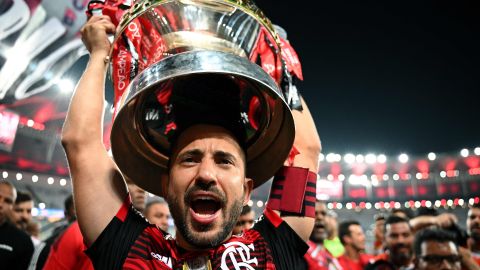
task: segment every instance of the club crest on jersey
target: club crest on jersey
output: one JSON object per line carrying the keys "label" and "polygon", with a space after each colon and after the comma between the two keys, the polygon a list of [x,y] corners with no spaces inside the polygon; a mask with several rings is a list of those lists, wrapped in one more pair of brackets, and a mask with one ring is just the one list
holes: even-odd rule
{"label": "club crest on jersey", "polygon": [[[251,258],[250,250],[254,251],[254,247],[253,243],[248,245],[248,246],[240,242],[230,242],[223,245],[226,247],[226,248],[222,255],[221,264],[221,270],[227,270],[232,269],[229,267],[230,263],[234,267],[233,269],[237,270],[244,269],[250,270],[254,270],[253,264],[258,266],[257,258]],[[229,258],[230,262],[226,263]]]}

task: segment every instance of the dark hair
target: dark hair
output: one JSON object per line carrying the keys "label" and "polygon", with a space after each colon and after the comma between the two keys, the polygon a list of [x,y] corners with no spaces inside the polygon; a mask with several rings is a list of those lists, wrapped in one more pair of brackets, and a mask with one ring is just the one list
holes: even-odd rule
{"label": "dark hair", "polygon": [[434,241],[442,243],[451,242],[455,244],[457,246],[455,242],[454,236],[449,232],[441,229],[424,229],[417,233],[415,237],[414,244],[414,251],[416,256],[419,257],[421,254],[421,244],[427,241]]}
{"label": "dark hair", "polygon": [[424,207],[422,207],[417,210],[417,217],[420,216],[436,216],[438,215],[438,211],[436,209],[432,208]]}
{"label": "dark hair", "polygon": [[64,207],[65,211],[67,211],[71,208],[74,207],[74,203],[73,196],[71,193],[69,196],[68,195],[64,201]]}
{"label": "dark hair", "polygon": [[405,214],[405,216],[409,219],[413,218],[411,217],[413,216],[411,211],[409,211],[409,209],[396,208],[391,210],[391,214],[401,213]]}
{"label": "dark hair", "polygon": [[480,203],[476,203],[470,206],[472,207],[469,208],[475,208],[480,209]]}
{"label": "dark hair", "polygon": [[15,201],[15,204],[18,204],[29,201],[33,201],[32,195],[28,192],[18,191],[17,193],[17,197]]}
{"label": "dark hair", "polygon": [[350,226],[353,225],[359,225],[360,227],[360,223],[359,222],[354,220],[349,220],[351,221],[345,221],[340,223],[338,227],[338,236],[342,244],[345,245],[345,242],[343,238],[345,236],[350,236],[351,232],[350,231]]}
{"label": "dark hair", "polygon": [[385,221],[384,226],[384,232],[386,232],[387,225],[395,224],[400,223],[407,223],[411,230],[411,227],[408,220],[402,217],[394,215],[390,215],[390,217],[389,215]]}
{"label": "dark hair", "polygon": [[241,215],[240,213],[241,217],[243,215],[245,215],[252,211],[252,209],[249,205],[245,205],[242,210]]}
{"label": "dark hair", "polygon": [[377,213],[379,214],[375,214],[374,219],[376,221],[380,220],[384,220],[386,219],[386,215],[383,213]]}

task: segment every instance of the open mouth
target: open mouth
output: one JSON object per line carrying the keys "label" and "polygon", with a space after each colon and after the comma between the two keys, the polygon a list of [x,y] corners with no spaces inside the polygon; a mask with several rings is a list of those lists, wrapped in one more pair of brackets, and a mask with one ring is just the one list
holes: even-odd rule
{"label": "open mouth", "polygon": [[211,194],[198,194],[193,196],[192,200],[190,202],[190,212],[194,221],[201,224],[209,224],[213,222],[217,218],[220,213],[220,209],[222,208],[222,204],[220,200],[215,196]]}

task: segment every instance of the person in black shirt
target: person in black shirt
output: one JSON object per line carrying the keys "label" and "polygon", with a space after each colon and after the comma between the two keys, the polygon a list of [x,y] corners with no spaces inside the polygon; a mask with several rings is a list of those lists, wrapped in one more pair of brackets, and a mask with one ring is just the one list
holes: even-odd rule
{"label": "person in black shirt", "polygon": [[2,269],[27,269],[34,250],[34,247],[29,235],[19,229],[8,220],[8,216],[13,208],[13,204],[16,198],[16,188],[10,183],[2,180],[0,183],[0,265]]}

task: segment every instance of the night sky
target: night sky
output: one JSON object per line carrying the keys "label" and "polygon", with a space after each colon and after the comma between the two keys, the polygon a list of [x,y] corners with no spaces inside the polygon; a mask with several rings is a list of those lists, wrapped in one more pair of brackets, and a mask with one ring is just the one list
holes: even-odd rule
{"label": "night sky", "polygon": [[310,107],[323,143],[324,153],[383,153],[393,156],[403,152],[411,154],[422,155],[431,151],[439,153],[449,152],[458,153],[463,147],[472,148],[480,145],[480,7],[461,1],[420,1],[320,1],[288,1],[256,0],[257,4],[273,22],[280,25],[287,30],[289,39],[299,55],[302,62],[305,81],[298,85]]}

